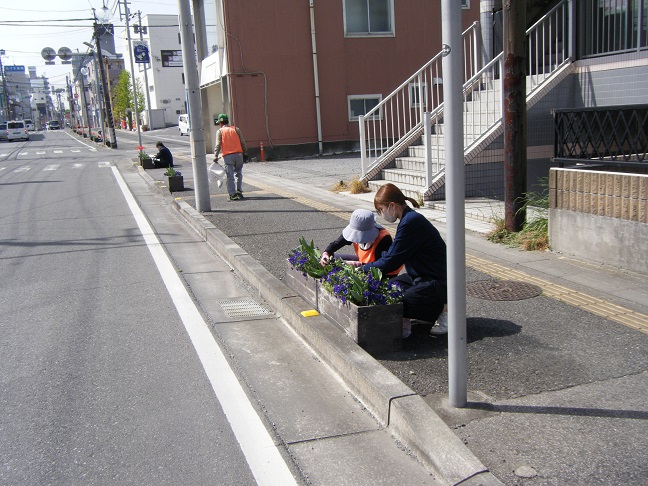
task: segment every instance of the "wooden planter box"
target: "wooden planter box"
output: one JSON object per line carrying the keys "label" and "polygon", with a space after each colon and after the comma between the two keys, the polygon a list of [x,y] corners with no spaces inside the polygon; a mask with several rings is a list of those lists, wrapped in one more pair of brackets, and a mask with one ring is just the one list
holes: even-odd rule
{"label": "wooden planter box", "polygon": [[174,192],[183,191],[184,187],[183,176],[182,175],[178,176],[167,176],[167,185],[170,192]]}
{"label": "wooden planter box", "polygon": [[153,160],[150,158],[142,158],[141,160],[141,164],[144,169],[152,169],[155,167],[154,164]]}
{"label": "wooden planter box", "polygon": [[402,303],[383,306],[360,306],[350,303],[343,303],[334,295],[322,289],[320,283],[311,277],[305,276],[300,272],[291,268],[288,262],[286,273],[286,284],[308,302],[314,305],[317,310],[339,326],[343,331],[365,350],[373,355],[388,353],[399,350],[402,343],[402,330],[403,308]]}

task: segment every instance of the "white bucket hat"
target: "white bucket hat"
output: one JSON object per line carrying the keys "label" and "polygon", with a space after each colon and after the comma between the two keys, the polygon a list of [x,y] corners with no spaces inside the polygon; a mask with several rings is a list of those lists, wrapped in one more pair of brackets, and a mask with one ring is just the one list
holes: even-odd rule
{"label": "white bucket hat", "polygon": [[352,214],[350,218],[350,223],[346,226],[342,232],[343,237],[348,241],[356,243],[369,243],[374,241],[378,235],[380,226],[375,221],[375,214],[369,210],[363,209],[357,209]]}

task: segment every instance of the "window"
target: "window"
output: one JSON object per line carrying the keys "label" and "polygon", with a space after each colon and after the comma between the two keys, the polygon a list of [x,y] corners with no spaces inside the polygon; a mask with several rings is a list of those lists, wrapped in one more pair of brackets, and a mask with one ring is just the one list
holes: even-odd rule
{"label": "window", "polygon": [[470,9],[470,0],[461,0],[461,5],[462,9]]}
{"label": "window", "polygon": [[[379,104],[382,98],[382,96],[378,94],[374,95],[354,95],[348,96],[349,121],[357,121],[359,116],[365,115]],[[381,113],[381,109],[380,109],[372,115],[372,118],[377,120],[382,118]]]}
{"label": "window", "polygon": [[[419,83],[409,83],[409,88],[410,108],[419,108]],[[423,83],[422,88],[423,102],[425,108],[427,104],[427,83]]]}
{"label": "window", "polygon": [[344,4],[344,13],[345,35],[350,36],[364,36],[375,35],[390,36],[394,35],[393,8],[393,0],[343,0]]}

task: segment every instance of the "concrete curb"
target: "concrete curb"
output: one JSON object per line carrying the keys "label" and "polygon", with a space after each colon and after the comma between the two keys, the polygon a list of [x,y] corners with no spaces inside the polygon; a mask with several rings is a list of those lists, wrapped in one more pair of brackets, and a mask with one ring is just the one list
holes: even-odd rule
{"label": "concrete curb", "polygon": [[[448,484],[469,486],[476,485],[493,486],[502,484],[463,443],[424,400],[343,333],[328,319],[322,316],[306,318],[300,313],[313,307],[272,274],[189,204],[182,200],[173,199],[172,204],[185,221],[243,278],[256,290],[258,296],[267,302],[281,315],[288,326],[329,366],[333,369],[352,392],[376,418],[387,429],[416,455],[418,459],[442,481]],[[157,184],[155,179],[148,174],[139,165],[135,164],[146,182],[165,197],[174,197]]]}
{"label": "concrete curb", "polygon": [[240,275],[257,291],[259,296],[275,308],[291,328],[335,371],[354,394],[374,416],[419,458],[439,479],[450,484],[501,484],[461,441],[424,400],[338,329],[333,323],[323,316],[304,318],[300,312],[310,309],[310,305],[279,280],[186,202],[181,200],[174,200],[173,205],[189,225]]}

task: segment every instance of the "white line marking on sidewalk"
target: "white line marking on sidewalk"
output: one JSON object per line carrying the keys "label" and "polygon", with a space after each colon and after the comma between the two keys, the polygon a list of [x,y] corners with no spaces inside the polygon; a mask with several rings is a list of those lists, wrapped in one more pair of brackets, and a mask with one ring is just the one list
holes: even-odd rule
{"label": "white line marking on sidewalk", "polygon": [[42,170],[45,171],[52,171],[57,170],[60,166],[60,164],[50,164],[52,165],[48,165]]}
{"label": "white line marking on sidewalk", "polygon": [[181,281],[176,271],[117,168],[113,166],[112,170],[143,236],[177,310],[181,318],[216,395],[244,454],[258,485],[296,485],[296,482],[279,451],[250,402],[209,329]]}

